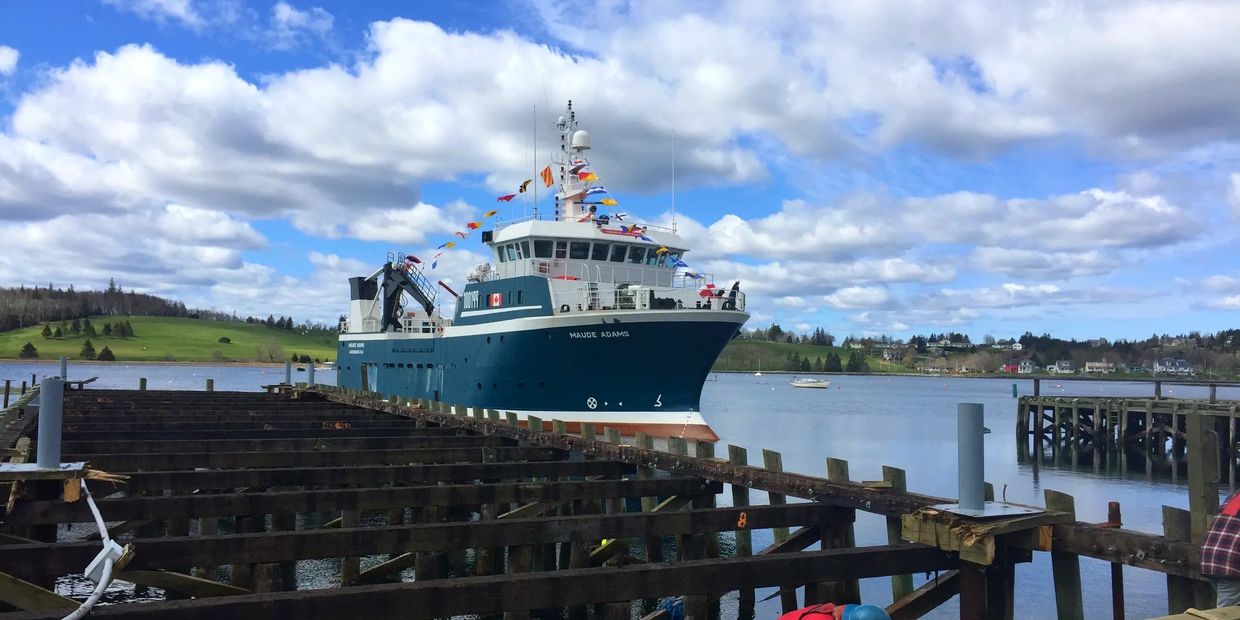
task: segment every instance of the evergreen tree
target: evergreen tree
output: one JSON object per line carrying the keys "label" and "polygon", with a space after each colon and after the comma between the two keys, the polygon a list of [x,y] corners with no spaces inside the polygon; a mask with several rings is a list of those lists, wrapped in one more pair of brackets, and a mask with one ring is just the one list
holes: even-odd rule
{"label": "evergreen tree", "polygon": [[93,360],[96,356],[96,352],[91,342],[88,338],[81,347],[80,354],[80,358],[88,360]]}
{"label": "evergreen tree", "polygon": [[823,372],[824,368],[822,356],[818,356],[814,363],[813,372]]}
{"label": "evergreen tree", "polygon": [[70,332],[72,336],[77,336],[81,334],[82,328],[81,322],[77,319],[74,319],[71,324],[70,328]]}
{"label": "evergreen tree", "polygon": [[812,365],[807,356],[800,360],[799,370],[802,372],[810,372],[812,369]]}
{"label": "evergreen tree", "polygon": [[56,338],[63,338],[64,334],[61,328],[61,327],[58,326],[54,331],[53,333],[53,337]]}
{"label": "evergreen tree", "polygon": [[109,347],[105,346],[98,354],[98,361],[117,361],[113,353]]}
{"label": "evergreen tree", "polygon": [[839,356],[836,352],[833,351],[828,354],[827,358],[824,364],[824,372],[842,372],[843,368],[841,360]]}
{"label": "evergreen tree", "polygon": [[41,332],[42,337],[45,339],[50,339],[53,334],[49,326],[50,325],[45,324]]}
{"label": "evergreen tree", "polygon": [[84,335],[88,337],[96,337],[97,335],[96,331],[94,327],[90,322],[89,318],[85,318],[82,324],[82,330]]}
{"label": "evergreen tree", "polygon": [[130,338],[134,337],[135,333],[130,322],[126,319],[124,322],[125,333],[125,337]]}
{"label": "evergreen tree", "polygon": [[113,328],[112,323],[105,323],[103,330],[103,336],[108,337],[112,337],[114,332]]}
{"label": "evergreen tree", "polygon": [[39,355],[37,350],[32,343],[28,342],[24,344],[19,353],[19,358],[24,359],[38,359]]}

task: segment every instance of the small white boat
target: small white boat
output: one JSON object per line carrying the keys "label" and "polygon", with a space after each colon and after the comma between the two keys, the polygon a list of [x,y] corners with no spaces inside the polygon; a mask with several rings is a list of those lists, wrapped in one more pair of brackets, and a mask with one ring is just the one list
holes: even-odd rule
{"label": "small white boat", "polygon": [[315,366],[315,370],[335,370],[336,366],[334,362],[328,361],[319,364]]}
{"label": "small white boat", "polygon": [[830,384],[829,380],[814,378],[799,378],[790,382],[791,386],[799,388],[813,388],[824,389],[828,388]]}

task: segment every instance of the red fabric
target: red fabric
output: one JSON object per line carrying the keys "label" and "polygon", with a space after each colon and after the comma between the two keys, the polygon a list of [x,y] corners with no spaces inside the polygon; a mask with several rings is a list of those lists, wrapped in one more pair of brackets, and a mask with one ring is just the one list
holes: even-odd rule
{"label": "red fabric", "polygon": [[1202,560],[1201,573],[1206,576],[1230,578],[1240,578],[1240,517],[1236,516],[1236,511],[1240,510],[1240,491],[1227,499],[1221,512],[1212,520],[1202,547]]}
{"label": "red fabric", "polygon": [[837,620],[843,613],[846,606],[837,606],[831,603],[827,603],[803,608],[786,613],[780,616],[778,620]]}

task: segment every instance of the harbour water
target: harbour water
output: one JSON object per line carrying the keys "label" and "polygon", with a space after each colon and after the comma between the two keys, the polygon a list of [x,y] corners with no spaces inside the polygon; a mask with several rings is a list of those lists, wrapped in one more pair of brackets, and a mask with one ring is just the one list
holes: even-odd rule
{"label": "harbour water", "polygon": [[[947,497],[956,496],[956,403],[977,401],[986,407],[986,426],[994,431],[985,438],[986,479],[994,484],[997,495],[1010,501],[1040,505],[1045,488],[1074,495],[1079,520],[1105,522],[1107,501],[1121,501],[1125,528],[1161,533],[1161,505],[1187,506],[1187,487],[1160,476],[1148,480],[1144,471],[1127,472],[1018,464],[1013,430],[1016,402],[1012,395],[1013,382],[1021,394],[1031,393],[1032,381],[927,377],[833,376],[828,390],[797,390],[788,385],[789,377],[781,375],[719,374],[706,383],[702,401],[704,416],[726,443],[748,447],[751,463],[760,464],[762,447],[782,452],[785,470],[825,476],[825,456],[847,459],[853,480],[880,480],[882,464],[906,469],[909,490]],[[210,377],[218,390],[251,390],[283,380],[282,367],[93,364],[71,363],[70,378],[100,377],[92,386],[103,388],[134,388],[144,376],[152,389],[201,389]],[[1054,613],[1048,554],[1036,554],[1034,562],[1017,568],[1016,617],[1041,618]],[[1165,577],[1148,571],[1125,568],[1127,617],[1143,618],[1166,613]],[[1110,565],[1094,560],[1081,559],[1086,617],[1110,617]],[[1148,395],[1154,391],[1149,383],[1098,382],[1042,380],[1043,395]],[[856,527],[857,544],[886,544],[885,523],[877,517],[859,512]],[[0,379],[13,379],[15,384],[57,371],[53,363],[0,365]],[[862,593],[867,602],[884,605],[891,600],[889,579],[863,580]],[[1206,397],[1206,388],[1165,385],[1162,392],[1169,397]],[[757,618],[778,616],[778,599],[759,603]],[[928,617],[951,618],[959,616],[953,602]],[[769,532],[754,532],[755,550],[771,543]],[[1220,388],[1218,398],[1240,399],[1240,388]],[[319,371],[316,380],[333,382],[334,372]],[[757,491],[750,500],[756,504],[767,500]],[[296,380],[304,380],[305,373],[295,372]],[[759,601],[772,593],[759,591]],[[731,498],[725,491],[721,503]]]}

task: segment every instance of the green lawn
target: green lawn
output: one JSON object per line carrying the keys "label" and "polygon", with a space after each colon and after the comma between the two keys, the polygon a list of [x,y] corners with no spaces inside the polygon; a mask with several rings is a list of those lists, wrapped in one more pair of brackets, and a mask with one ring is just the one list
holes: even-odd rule
{"label": "green lawn", "polygon": [[[760,359],[762,371],[786,371],[788,353],[793,351],[803,358],[808,358],[812,365],[819,356],[825,360],[829,352],[835,352],[845,364],[852,350],[839,347],[829,347],[807,344],[791,344],[748,339],[736,339],[729,343],[714,366],[714,370],[757,370]],[[900,364],[887,362],[868,356],[864,359],[870,368],[870,372],[882,373],[887,372],[911,372]]]}
{"label": "green lawn", "polygon": [[[221,357],[235,361],[252,361],[258,359],[258,347],[271,338],[275,338],[282,350],[284,359],[293,354],[308,355],[312,358],[335,360],[337,342],[335,334],[303,334],[297,330],[274,329],[263,325],[169,317],[90,317],[98,335],[90,339],[97,353],[106,346],[110,348],[118,361],[216,361]],[[80,350],[86,337],[82,336],[46,339],[41,336],[41,325],[0,333],[0,359],[15,359],[23,345],[28,341],[37,348],[40,359],[56,359],[63,355],[73,359],[80,359]],[[102,336],[104,323],[114,323],[129,320],[135,334],[131,339]],[[221,337],[230,338],[231,344],[219,343]],[[53,330],[60,324],[53,323]]]}

